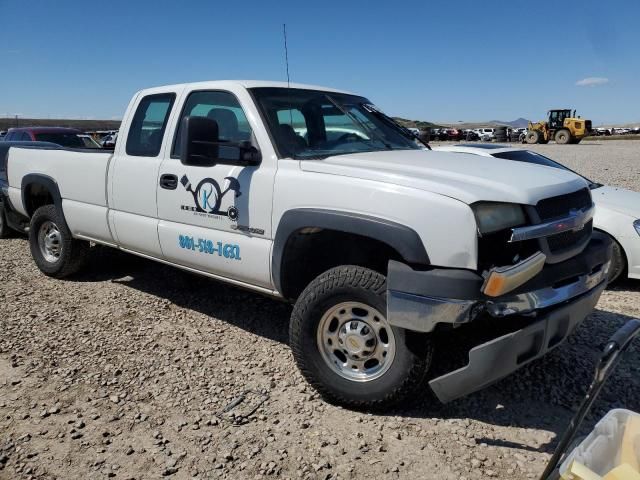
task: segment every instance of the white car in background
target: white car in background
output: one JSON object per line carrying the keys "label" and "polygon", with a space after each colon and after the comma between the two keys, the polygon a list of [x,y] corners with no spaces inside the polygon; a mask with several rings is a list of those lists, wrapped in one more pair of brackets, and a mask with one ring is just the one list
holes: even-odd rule
{"label": "white car in background", "polygon": [[[594,218],[594,229],[604,232],[614,240],[614,246],[612,262],[609,272],[609,283],[613,282],[624,273],[630,279],[640,279],[640,193],[617,187],[606,186],[592,181],[583,176],[589,183],[593,200],[596,206],[596,212]],[[464,153],[542,165],[547,167],[573,171],[563,165],[533,151],[499,145],[457,145],[433,147],[433,150]]]}
{"label": "white car in background", "polygon": [[476,132],[479,136],[481,140],[486,141],[490,141],[494,139],[495,137],[495,129],[493,128],[479,128],[475,130]]}

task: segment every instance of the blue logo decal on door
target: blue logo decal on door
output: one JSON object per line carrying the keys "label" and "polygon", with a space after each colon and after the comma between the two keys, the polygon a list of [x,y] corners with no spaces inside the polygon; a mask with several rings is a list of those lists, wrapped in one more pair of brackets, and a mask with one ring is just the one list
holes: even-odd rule
{"label": "blue logo decal on door", "polygon": [[181,183],[186,190],[192,194],[195,206],[182,206],[182,210],[188,210],[215,215],[227,216],[233,221],[238,220],[238,209],[234,206],[229,207],[226,211],[220,210],[222,199],[230,192],[234,192],[234,198],[238,198],[241,194],[239,181],[233,177],[224,177],[228,182],[227,188],[222,191],[217,181],[211,178],[206,178],[200,181],[195,189],[193,187],[187,176],[183,175],[181,179]]}

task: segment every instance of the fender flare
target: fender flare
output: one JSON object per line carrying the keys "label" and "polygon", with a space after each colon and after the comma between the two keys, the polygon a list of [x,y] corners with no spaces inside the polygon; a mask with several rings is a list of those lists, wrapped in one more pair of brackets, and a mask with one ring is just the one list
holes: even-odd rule
{"label": "fender flare", "polygon": [[320,228],[355,234],[376,240],[388,245],[399,253],[405,262],[409,264],[430,264],[429,258],[421,238],[416,231],[404,225],[388,220],[363,214],[315,208],[299,208],[286,211],[280,219],[274,239],[272,259],[272,277],[278,291],[282,292],[281,272],[286,246],[291,234],[303,228]]}
{"label": "fender flare", "polygon": [[46,188],[50,193],[53,199],[54,204],[59,211],[62,212],[62,199],[58,185],[52,177],[42,174],[27,174],[22,178],[21,185],[21,195],[22,205],[29,218],[33,215],[34,212],[30,212],[27,207],[26,189],[31,185],[40,185]]}

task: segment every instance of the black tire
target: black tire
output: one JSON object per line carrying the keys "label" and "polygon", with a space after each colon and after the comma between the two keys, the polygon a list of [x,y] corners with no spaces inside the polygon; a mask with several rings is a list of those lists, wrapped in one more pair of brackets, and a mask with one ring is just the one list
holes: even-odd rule
{"label": "black tire", "polygon": [[[31,219],[29,234],[29,243],[32,256],[37,266],[45,275],[56,278],[62,278],[70,276],[79,271],[86,262],[90,247],[88,242],[74,239],[71,234],[62,215],[54,205],[47,205],[37,209]],[[52,224],[56,228],[59,235],[54,243],[58,254],[55,259],[46,257],[41,246],[43,234],[42,228]]]}
{"label": "black tire", "polygon": [[[355,381],[338,374],[325,358],[320,350],[318,335],[323,317],[334,308],[338,308],[346,302],[355,302],[365,305],[378,312],[386,312],[386,277],[379,273],[359,266],[340,266],[323,273],[308,285],[295,304],[290,323],[290,342],[294,358],[305,379],[328,401],[354,409],[383,409],[394,405],[405,399],[423,383],[431,362],[432,348],[428,337],[390,326],[395,343],[395,352],[388,368],[381,376],[367,381]],[[343,320],[341,325],[352,325],[353,320]],[[338,335],[342,328],[338,325],[335,329]]]}
{"label": "black tire", "polygon": [[563,129],[558,130],[555,134],[554,139],[557,144],[565,145],[566,144],[570,144],[572,139],[571,134],[568,130],[563,128]]}
{"label": "black tire", "polygon": [[528,144],[535,144],[540,143],[541,136],[539,131],[536,130],[532,130],[528,132],[527,133],[524,140]]}
{"label": "black tire", "polygon": [[613,241],[613,249],[611,263],[609,268],[608,277],[608,284],[610,285],[617,281],[626,270],[627,266],[626,257],[622,248],[620,244],[616,240],[611,237]]}
{"label": "black tire", "polygon": [[13,231],[8,225],[6,221],[6,214],[4,210],[4,206],[0,203],[0,239],[8,238],[12,235]]}

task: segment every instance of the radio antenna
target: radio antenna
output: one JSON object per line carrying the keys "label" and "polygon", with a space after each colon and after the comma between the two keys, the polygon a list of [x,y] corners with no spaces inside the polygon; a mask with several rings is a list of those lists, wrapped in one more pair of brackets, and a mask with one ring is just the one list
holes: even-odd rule
{"label": "radio antenna", "polygon": [[[289,108],[290,127],[295,134],[293,119],[290,84],[289,65],[288,58],[287,35],[286,27],[286,23],[283,23],[283,34],[285,54],[285,58],[287,81],[287,88]],[[292,157],[295,159],[297,146],[294,141],[291,147],[292,147]]]}
{"label": "radio antenna", "polygon": [[283,34],[284,40],[285,58],[286,69],[287,81],[287,87],[290,88],[289,64],[288,59],[287,35],[286,28],[286,24],[283,24]]}

